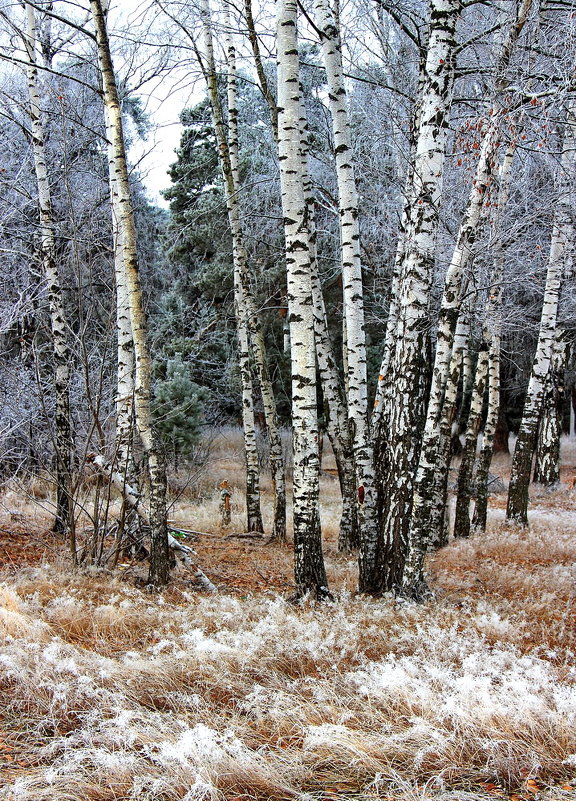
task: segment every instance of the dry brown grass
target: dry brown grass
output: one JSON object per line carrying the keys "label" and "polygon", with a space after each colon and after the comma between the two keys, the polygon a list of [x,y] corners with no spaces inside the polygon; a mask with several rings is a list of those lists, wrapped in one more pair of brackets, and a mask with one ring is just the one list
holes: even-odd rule
{"label": "dry brown grass", "polygon": [[[194,543],[200,562],[222,592],[214,597],[196,591],[182,573],[164,593],[154,597],[132,585],[132,571],[111,573],[93,569],[74,573],[42,551],[43,564],[25,568],[7,564],[0,599],[0,797],[8,801],[218,801],[222,799],[379,799],[473,801],[515,793],[514,799],[575,799],[567,783],[576,774],[576,686],[575,655],[576,501],[567,489],[537,497],[529,533],[505,528],[501,510],[492,510],[488,534],[451,545],[433,557],[428,568],[437,599],[422,606],[354,597],[356,561],[336,553],[338,502],[336,482],[324,479],[324,514],[327,566],[337,603],[294,607],[282,600],[292,589],[292,549],[223,537],[201,537]],[[180,522],[218,535],[215,493],[199,507],[188,500],[176,509]],[[216,464],[208,479],[214,487],[236,462],[235,440],[216,451]],[[242,508],[236,491],[233,529],[242,530]]]}

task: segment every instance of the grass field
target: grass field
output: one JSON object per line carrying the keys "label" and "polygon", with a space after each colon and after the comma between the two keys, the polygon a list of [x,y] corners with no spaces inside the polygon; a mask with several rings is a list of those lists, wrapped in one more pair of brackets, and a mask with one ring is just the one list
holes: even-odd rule
{"label": "grass field", "polygon": [[[323,514],[327,568],[336,603],[291,605],[284,600],[292,590],[291,548],[227,537],[218,526],[216,484],[227,477],[234,488],[232,532],[243,530],[238,437],[230,430],[217,442],[196,489],[199,500],[181,497],[172,510],[175,520],[211,535],[194,541],[199,563],[220,589],[216,596],[198,590],[184,572],[176,572],[172,586],[155,596],[133,585],[139,568],[69,570],[62,548],[47,531],[48,520],[15,489],[5,493],[0,505],[4,552],[0,592],[0,796],[3,801],[185,801],[257,799],[489,799],[576,799],[576,493],[566,485],[551,493],[539,492],[533,499],[529,532],[505,527],[501,496],[493,497],[488,533],[444,548],[427,565],[435,599],[420,607],[388,598],[377,600],[355,597],[356,561],[336,552],[338,497],[336,482],[324,477]],[[508,465],[503,459],[496,468],[504,475]],[[573,452],[565,451],[569,470]]]}

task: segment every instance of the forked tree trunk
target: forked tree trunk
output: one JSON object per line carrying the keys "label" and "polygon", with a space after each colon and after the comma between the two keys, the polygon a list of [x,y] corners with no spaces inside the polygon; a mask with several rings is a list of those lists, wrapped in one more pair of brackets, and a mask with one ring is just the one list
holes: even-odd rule
{"label": "forked tree trunk", "polygon": [[373,452],[368,430],[367,374],[362,269],[360,250],[359,203],[352,157],[352,141],[343,68],[339,27],[328,0],[317,0],[315,7],[328,85],[328,100],[332,121],[340,219],[340,243],[343,290],[345,370],[349,436],[353,452],[357,490],[356,496],[361,540],[373,543],[377,538],[377,525]]}
{"label": "forked tree trunk", "polygon": [[295,578],[298,596],[311,591],[319,600],[329,595],[322,552],[319,507],[319,472],[318,425],[316,403],[316,361],[310,268],[310,246],[303,184],[300,124],[299,62],[297,44],[297,0],[279,0],[277,17],[278,137],[280,172],[285,237],[292,379],[292,411],[294,463],[293,474],[293,517],[295,560]]}
{"label": "forked tree trunk", "polygon": [[545,385],[551,366],[555,340],[560,292],[563,274],[567,273],[573,263],[573,247],[574,169],[576,158],[576,104],[572,101],[567,110],[561,160],[558,176],[558,197],[554,211],[554,218],[538,341],[512,464],[506,515],[507,520],[524,526],[528,524],[528,494],[538,423],[541,412]]}
{"label": "forked tree trunk", "polygon": [[134,407],[136,427],[146,456],[150,490],[150,559],[149,582],[153,585],[163,585],[169,581],[169,567],[166,510],[166,482],[165,467],[158,448],[151,415],[151,361],[146,339],[146,325],[138,269],[136,230],[131,197],[120,103],[109,43],[106,19],[107,5],[100,0],[90,0],[91,13],[95,27],[99,66],[102,78],[104,109],[108,142],[108,152],[112,213],[118,226],[118,236],[114,246],[122,252],[121,269],[126,289],[126,303],[134,345]]}
{"label": "forked tree trunk", "polygon": [[53,375],[55,403],[56,510],[54,530],[66,537],[74,565],[77,561],[72,480],[72,463],[73,441],[70,411],[70,382],[71,354],[67,338],[67,329],[62,291],[56,261],[55,230],[45,144],[46,137],[41,109],[37,62],[37,36],[35,12],[30,4],[26,2],[27,27],[23,37],[28,61],[27,76],[32,145],[37,188],[40,225],[40,256],[43,275],[47,285],[53,353]]}
{"label": "forked tree trunk", "polygon": [[425,320],[428,314],[441,189],[454,77],[455,29],[460,10],[460,0],[435,0],[431,3],[430,30],[415,148],[412,190],[408,193],[410,205],[406,213],[406,246],[399,272],[399,315],[398,336],[391,361],[390,381],[394,388],[394,397],[387,397],[380,428],[381,442],[374,443],[378,455],[384,453],[385,476],[380,473],[379,485],[382,525],[377,546],[367,542],[360,563],[360,590],[374,594],[401,587],[404,570],[414,477],[418,461],[427,380],[427,344]]}

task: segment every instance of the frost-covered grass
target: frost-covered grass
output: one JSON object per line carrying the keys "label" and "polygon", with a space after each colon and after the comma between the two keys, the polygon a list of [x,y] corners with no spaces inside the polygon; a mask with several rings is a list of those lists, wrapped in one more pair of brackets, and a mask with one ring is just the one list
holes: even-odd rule
{"label": "frost-covered grass", "polygon": [[[530,534],[508,531],[496,522],[486,536],[449,546],[431,564],[437,600],[423,606],[355,598],[343,589],[336,604],[295,607],[272,595],[204,596],[175,586],[154,597],[102,572],[57,573],[49,566],[24,570],[0,591],[0,765],[3,745],[12,758],[0,778],[1,798],[7,801],[172,801],[231,798],[284,799],[300,797],[424,798],[434,796],[479,799],[482,781],[517,789],[533,778],[542,786],[567,781],[576,771],[576,671],[574,667],[574,598],[576,522],[564,518],[558,530],[553,526],[553,512],[538,512]],[[557,789],[552,798],[569,798],[571,792]]]}

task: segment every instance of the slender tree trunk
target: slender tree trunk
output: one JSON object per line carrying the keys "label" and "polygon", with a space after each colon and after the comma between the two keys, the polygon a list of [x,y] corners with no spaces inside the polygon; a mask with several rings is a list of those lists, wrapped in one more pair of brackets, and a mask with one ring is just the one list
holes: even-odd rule
{"label": "slender tree trunk", "polygon": [[279,0],[277,22],[278,123],[279,127],[278,143],[285,238],[292,375],[292,407],[294,470],[293,482],[295,577],[298,596],[311,591],[319,600],[329,595],[322,552],[319,507],[319,472],[318,427],[316,400],[316,360],[312,290],[310,275],[310,246],[307,222],[307,207],[304,195],[300,127],[299,62],[297,44],[297,0]]}
{"label": "slender tree trunk", "polygon": [[[235,280],[235,294],[239,335],[244,326],[248,334],[249,351],[245,351],[248,357],[252,356],[259,380],[270,447],[270,461],[274,500],[274,508],[272,538],[281,541],[286,540],[286,494],[284,460],[275,399],[268,369],[263,335],[250,283],[247,255],[243,235],[238,197],[240,187],[239,170],[239,158],[236,58],[234,45],[230,32],[227,37],[228,83],[228,132],[227,136],[218,91],[208,4],[202,3],[207,61],[205,72],[219,147],[219,154],[225,182],[228,211],[234,246]],[[252,415],[244,417],[245,437],[248,430],[254,430],[252,410]],[[258,476],[258,465],[257,460],[248,473]],[[249,530],[255,530],[254,524],[251,528],[249,520]],[[247,442],[246,453],[250,451]],[[246,380],[250,377],[245,373]]]}
{"label": "slender tree trunk", "polygon": [[375,442],[377,454],[386,452],[384,462],[386,471],[379,488],[382,524],[378,545],[367,543],[360,562],[360,590],[376,594],[401,586],[407,545],[413,483],[419,455],[419,444],[423,422],[427,368],[426,320],[428,315],[440,197],[454,75],[455,29],[460,10],[460,0],[434,0],[431,4],[430,31],[416,141],[413,177],[413,190],[409,192],[410,206],[406,214],[406,246],[400,269],[398,340],[391,361],[390,382],[394,387],[394,399],[387,399],[380,428],[380,436],[385,442]]}
{"label": "slender tree trunk", "polygon": [[478,438],[481,422],[484,399],[487,383],[489,356],[487,337],[484,335],[478,357],[475,378],[467,424],[465,444],[462,455],[458,479],[454,531],[454,537],[468,537],[470,533],[470,503],[473,492],[472,485]]}
{"label": "slender tree trunk", "polygon": [[33,154],[37,188],[40,223],[40,249],[43,274],[47,285],[53,352],[53,376],[55,399],[56,508],[54,530],[65,536],[68,542],[73,563],[77,563],[72,482],[72,464],[73,442],[70,409],[70,378],[71,356],[67,338],[67,329],[62,291],[56,261],[55,230],[45,145],[46,136],[41,112],[37,60],[37,36],[35,12],[32,6],[26,2],[27,26],[24,40],[28,61],[27,73],[29,106]]}
{"label": "slender tree trunk", "polygon": [[429,547],[435,548],[446,545],[448,541],[447,509],[450,469],[453,452],[453,432],[456,415],[458,390],[462,373],[463,360],[468,352],[470,328],[468,313],[462,313],[459,318],[455,336],[439,428],[439,443],[437,457],[437,467],[432,478],[429,543]]}
{"label": "slender tree trunk", "polygon": [[340,522],[338,546],[340,551],[351,551],[359,546],[359,538],[354,455],[351,433],[348,423],[347,397],[340,376],[329,332],[324,300],[319,272],[316,246],[315,201],[308,165],[308,123],[301,103],[300,110],[301,163],[304,198],[306,205],[307,225],[309,240],[310,270],[317,365],[326,414],[326,430],[332,446],[338,471],[342,500],[342,510]]}
{"label": "slender tree trunk", "polygon": [[509,146],[503,159],[499,172],[499,182],[497,198],[497,211],[493,226],[494,244],[494,267],[487,301],[485,333],[489,350],[488,360],[488,388],[487,413],[476,475],[476,499],[473,518],[473,527],[479,531],[485,531],[487,518],[489,472],[493,455],[500,414],[500,362],[502,299],[502,287],[505,260],[502,239],[502,219],[509,197],[512,165],[516,148],[514,143]]}
{"label": "slender tree trunk", "polygon": [[377,524],[373,454],[368,428],[366,347],[359,219],[359,203],[352,157],[352,142],[342,61],[340,32],[328,0],[317,0],[315,7],[321,38],[323,58],[328,82],[328,96],[334,139],[334,152],[338,189],[340,221],[340,238],[344,315],[344,340],[346,387],[349,435],[353,451],[356,477],[358,514],[362,541],[374,543],[377,538]]}
{"label": "slender tree trunk", "polygon": [[96,31],[99,65],[102,77],[104,108],[107,132],[112,211],[118,225],[118,239],[115,244],[122,252],[122,270],[126,285],[127,303],[134,346],[135,368],[134,405],[136,426],[142,443],[147,462],[150,490],[150,528],[151,538],[149,582],[153,585],[164,585],[169,579],[168,543],[166,515],[166,478],[164,464],[160,455],[152,423],[150,402],[151,390],[151,361],[146,339],[146,325],[138,269],[135,221],[131,198],[120,102],[111,55],[106,20],[107,5],[100,0],[90,0],[91,12]]}
{"label": "slender tree trunk", "polygon": [[247,300],[247,254],[244,244],[237,193],[239,189],[235,56],[234,49],[228,46],[228,93],[229,131],[227,136],[219,94],[213,49],[211,23],[208,3],[203,0],[201,7],[204,35],[205,61],[204,69],[211,105],[213,122],[217,137],[219,158],[224,178],[228,215],[232,236],[234,272],[234,300],[238,347],[238,357],[242,394],[241,404],[246,472],[246,491],[247,531],[263,532],[260,492],[260,470],[257,450],[254,405],[254,388],[251,367],[250,348],[248,324],[250,315]]}
{"label": "slender tree trunk", "polygon": [[532,461],[545,384],[551,366],[556,332],[559,298],[563,274],[572,266],[574,228],[572,219],[574,204],[574,168],[576,157],[576,106],[572,100],[567,110],[562,153],[558,177],[558,197],[554,212],[554,219],[538,341],[520,427],[513,457],[506,515],[508,520],[524,526],[528,524],[528,491],[532,469]]}

